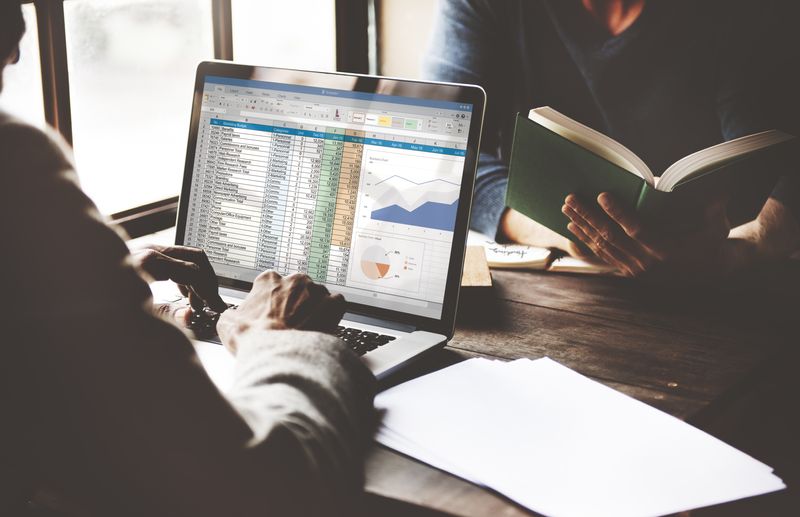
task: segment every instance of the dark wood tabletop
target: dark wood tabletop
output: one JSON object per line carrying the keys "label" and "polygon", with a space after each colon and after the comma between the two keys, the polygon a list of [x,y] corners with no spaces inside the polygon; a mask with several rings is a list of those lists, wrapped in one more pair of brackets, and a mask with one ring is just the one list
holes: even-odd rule
{"label": "dark wood tabletop", "polygon": [[[797,488],[800,466],[797,371],[800,367],[800,261],[791,261],[740,274],[737,278],[692,287],[679,283],[661,285],[623,278],[531,272],[493,271],[494,288],[472,292],[463,290],[456,333],[449,345],[392,380],[394,384],[476,355],[509,360],[547,356],[579,372],[705,430],[774,467],[790,489],[782,492],[695,511],[691,515],[800,515]],[[533,513],[496,494],[375,444],[367,460],[367,491],[375,506],[394,509],[398,515],[527,516]]]}

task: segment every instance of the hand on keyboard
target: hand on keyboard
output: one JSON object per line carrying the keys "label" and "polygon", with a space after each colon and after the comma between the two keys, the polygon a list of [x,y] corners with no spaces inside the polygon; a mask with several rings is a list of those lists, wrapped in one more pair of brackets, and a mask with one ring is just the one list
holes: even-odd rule
{"label": "hand on keyboard", "polygon": [[204,251],[200,249],[182,246],[168,246],[148,245],[147,247],[133,252],[132,257],[138,268],[146,273],[155,280],[171,280],[177,284],[181,294],[188,297],[190,303],[196,312],[200,312],[207,306],[218,313],[226,310],[226,305],[219,295],[217,277]]}
{"label": "hand on keyboard", "polygon": [[261,274],[255,279],[252,290],[240,304],[237,310],[225,311],[217,320],[217,330],[222,341],[232,351],[236,350],[240,337],[251,329],[274,330],[290,329],[311,330],[333,333],[345,310],[344,298],[340,295],[331,295],[326,287],[314,283],[307,275],[299,274],[290,275],[284,278],[272,271]]}
{"label": "hand on keyboard", "polygon": [[[392,336],[341,326],[337,326],[334,334],[345,342],[357,355],[361,356],[396,339]],[[222,343],[218,338],[216,326],[221,314],[216,312],[209,308],[205,308],[201,311],[193,311],[190,320],[188,327],[197,339]],[[237,309],[236,305],[228,304],[229,309]]]}

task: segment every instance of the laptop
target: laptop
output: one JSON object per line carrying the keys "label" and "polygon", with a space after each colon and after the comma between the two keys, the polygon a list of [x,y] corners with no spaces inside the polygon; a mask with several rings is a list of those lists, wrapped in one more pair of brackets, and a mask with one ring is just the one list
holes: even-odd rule
{"label": "laptop", "polygon": [[[427,352],[442,346],[453,336],[486,93],[478,86],[413,81],[352,74],[315,72],[203,61],[197,71],[185,170],[177,224],[176,244],[202,248],[213,265],[224,301],[235,304],[247,295],[257,274],[272,269],[283,275],[302,272],[347,300],[346,312],[337,332],[380,380]],[[212,335],[197,334],[199,340],[215,341]]]}

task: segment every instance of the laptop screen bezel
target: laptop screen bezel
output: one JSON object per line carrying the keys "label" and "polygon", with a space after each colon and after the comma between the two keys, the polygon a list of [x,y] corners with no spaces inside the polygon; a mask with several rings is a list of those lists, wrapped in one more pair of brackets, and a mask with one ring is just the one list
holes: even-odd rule
{"label": "laptop screen bezel", "polygon": [[[473,105],[460,194],[455,224],[448,272],[440,319],[430,318],[400,311],[351,302],[347,301],[347,312],[410,325],[416,328],[445,335],[449,338],[453,336],[460,283],[462,274],[470,212],[478,158],[482,125],[486,98],[484,90],[478,86],[395,79],[358,74],[318,72],[205,61],[199,64],[196,76],[183,181],[179,202],[179,208],[176,229],[176,245],[183,245],[199,127],[202,101],[206,77],[215,76],[238,79],[252,79],[261,80],[271,72],[290,72],[302,80],[302,84],[315,85],[315,80],[322,83],[326,76],[346,76],[356,78],[352,91],[374,94],[379,82],[381,87],[390,87],[404,83],[435,84],[437,88],[425,88],[425,99],[444,100]],[[242,291],[250,291],[253,283],[244,281],[218,276],[220,286]]]}

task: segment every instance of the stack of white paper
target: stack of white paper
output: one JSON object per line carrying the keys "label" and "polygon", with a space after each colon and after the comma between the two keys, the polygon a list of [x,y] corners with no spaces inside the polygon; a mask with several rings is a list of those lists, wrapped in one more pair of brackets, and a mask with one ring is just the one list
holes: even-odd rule
{"label": "stack of white paper", "polygon": [[543,514],[557,516],[636,516],[668,514],[761,494],[786,488],[771,468],[690,425],[583,376],[546,358],[505,363],[481,359],[472,359],[393,388],[377,396],[376,405],[386,412],[376,440],[383,444],[446,471],[495,490],[526,507]]}

